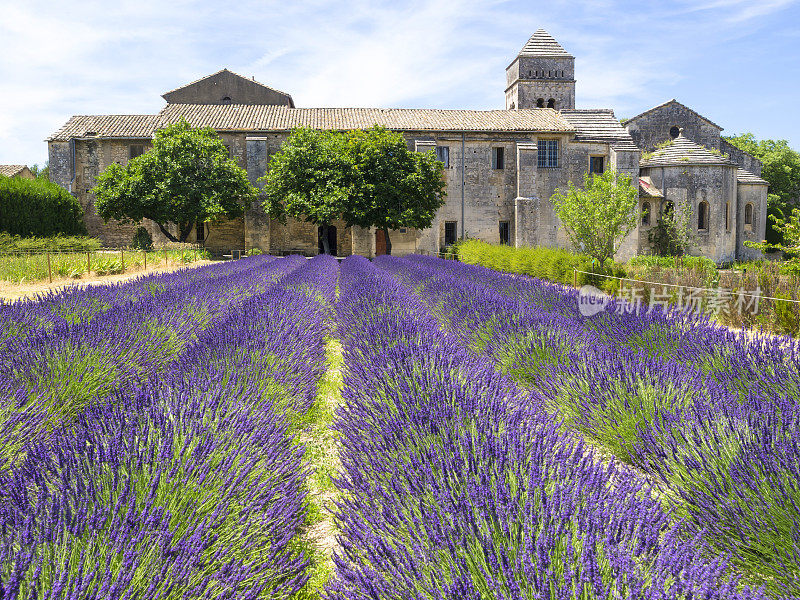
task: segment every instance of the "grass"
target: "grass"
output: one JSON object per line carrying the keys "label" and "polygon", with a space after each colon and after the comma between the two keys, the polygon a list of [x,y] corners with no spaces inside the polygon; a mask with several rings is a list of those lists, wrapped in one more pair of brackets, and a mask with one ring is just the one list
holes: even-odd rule
{"label": "grass", "polygon": [[337,339],[329,339],[326,343],[327,370],[319,384],[316,400],[308,412],[300,416],[290,425],[297,433],[297,440],[305,445],[304,464],[311,472],[306,481],[308,496],[306,506],[307,511],[306,528],[303,545],[312,562],[311,576],[305,587],[295,596],[296,600],[320,599],[322,590],[334,573],[333,550],[336,527],[329,505],[335,499],[336,491],[333,479],[338,468],[337,434],[333,428],[334,410],[341,401],[343,356],[341,342]]}
{"label": "grass", "polygon": [[[50,253],[50,269],[48,269],[48,257],[46,253],[28,254],[8,254],[0,255],[0,281],[15,283],[28,283],[48,280],[51,272],[54,279],[77,279],[89,274],[102,276],[144,269],[145,253],[138,251],[130,251],[123,254],[118,251],[93,251],[86,252]],[[147,268],[185,264],[209,258],[205,251],[165,249],[147,253]]]}

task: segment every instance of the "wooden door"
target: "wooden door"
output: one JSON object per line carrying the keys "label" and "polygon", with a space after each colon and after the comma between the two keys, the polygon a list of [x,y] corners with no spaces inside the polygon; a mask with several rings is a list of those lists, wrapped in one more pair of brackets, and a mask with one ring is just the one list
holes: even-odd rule
{"label": "wooden door", "polygon": [[386,254],[386,241],[385,236],[383,230],[376,230],[375,235],[375,255],[377,256]]}

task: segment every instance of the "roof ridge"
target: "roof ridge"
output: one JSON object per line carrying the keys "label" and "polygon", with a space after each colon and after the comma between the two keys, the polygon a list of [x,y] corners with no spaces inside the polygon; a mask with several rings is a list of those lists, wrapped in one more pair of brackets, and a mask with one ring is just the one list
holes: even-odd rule
{"label": "roof ridge", "polygon": [[179,86],[162,94],[162,98],[177,91],[198,83],[210,78],[226,72],[242,79],[256,84],[262,87],[291,98],[291,94],[277,89],[262,83],[254,79],[254,75],[251,79],[241,75],[225,67],[213,73],[206,75],[195,80]]}
{"label": "roof ridge", "polygon": [[644,111],[630,118],[626,119],[626,124],[649,113],[665,106],[671,103],[675,103],[712,125],[723,131],[725,129],[706,117],[674,98],[673,98],[662,103]]}

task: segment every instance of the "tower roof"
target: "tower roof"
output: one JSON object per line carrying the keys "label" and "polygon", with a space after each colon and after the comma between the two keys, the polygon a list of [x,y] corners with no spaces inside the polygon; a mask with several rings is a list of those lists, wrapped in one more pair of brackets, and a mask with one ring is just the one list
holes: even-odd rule
{"label": "tower roof", "polygon": [[518,55],[535,56],[558,57],[572,57],[548,32],[540,28],[534,33],[523,47]]}

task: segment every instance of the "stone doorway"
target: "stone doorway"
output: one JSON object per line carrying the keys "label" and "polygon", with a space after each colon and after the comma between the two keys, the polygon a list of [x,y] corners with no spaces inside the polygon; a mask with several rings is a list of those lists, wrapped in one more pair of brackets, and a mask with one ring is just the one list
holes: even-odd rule
{"label": "stone doorway", "polygon": [[[335,256],[338,255],[337,238],[337,227],[331,224],[328,228],[328,241],[331,253]],[[322,233],[322,228],[321,225],[318,229],[318,253],[323,255],[324,251]]]}
{"label": "stone doorway", "polygon": [[375,256],[385,255],[387,250],[386,245],[386,239],[383,230],[375,230]]}

